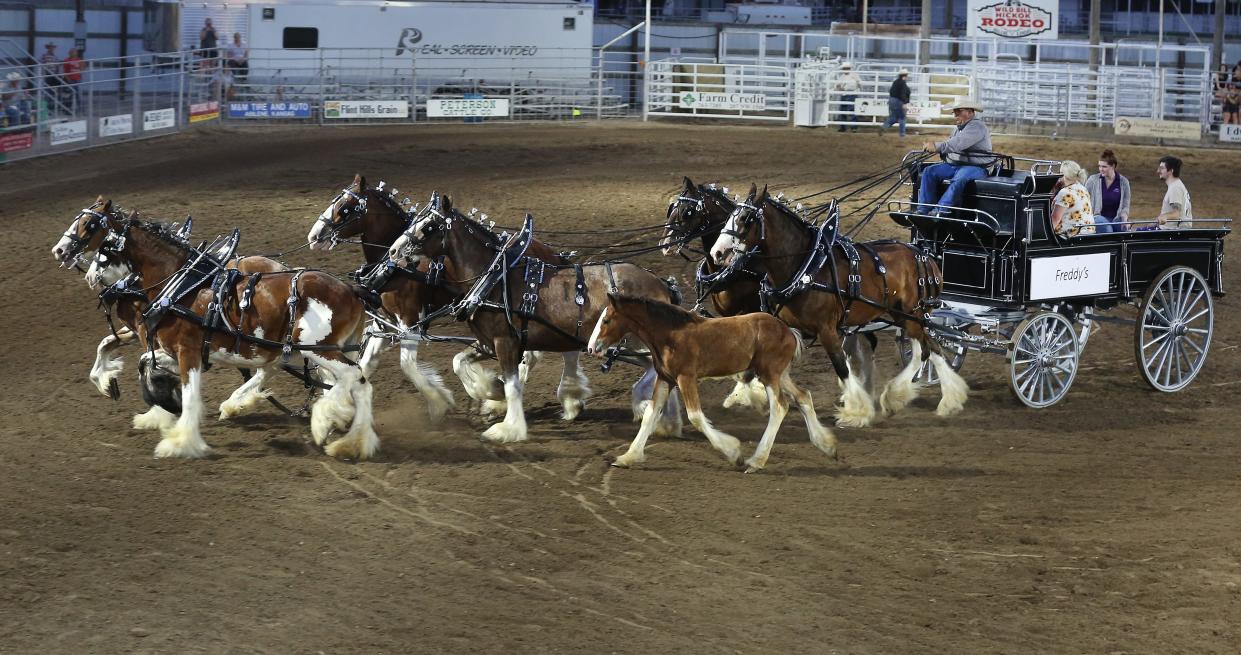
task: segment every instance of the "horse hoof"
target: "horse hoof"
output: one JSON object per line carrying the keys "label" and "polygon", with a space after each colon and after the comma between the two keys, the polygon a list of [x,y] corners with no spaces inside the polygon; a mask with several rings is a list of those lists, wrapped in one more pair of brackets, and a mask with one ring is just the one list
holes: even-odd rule
{"label": "horse hoof", "polygon": [[762,469],[762,467],[755,466],[753,465],[749,465],[744,469],[744,473],[749,474],[760,472]]}
{"label": "horse hoof", "polygon": [[119,400],[121,393],[119,382],[116,378],[112,378],[109,382],[107,395],[114,401]]}

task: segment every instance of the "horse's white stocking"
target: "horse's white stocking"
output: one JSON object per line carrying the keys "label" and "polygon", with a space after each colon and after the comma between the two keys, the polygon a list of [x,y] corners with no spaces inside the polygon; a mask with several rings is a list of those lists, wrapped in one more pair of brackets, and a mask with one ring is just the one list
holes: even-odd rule
{"label": "horse's white stocking", "polygon": [[745,383],[745,374],[737,374],[736,379],[737,381],[733,389],[723,402],[722,407],[727,408],[735,406],[752,408],[761,415],[766,415],[768,410],[765,390],[761,382],[756,378],[752,378],[749,383]]}
{"label": "horse's white stocking", "polygon": [[632,388],[632,396],[631,407],[633,414],[633,422],[639,422],[644,418],[647,405],[649,405],[650,400],[657,377],[657,374],[653,366],[648,366],[641,377],[636,381]]}
{"label": "horse's white stocking", "polygon": [[787,412],[787,407],[783,400],[780,389],[770,386],[766,386],[769,406],[769,418],[768,423],[754,454],[746,462],[746,473],[756,472],[764,468],[775,441],[776,435]]}
{"label": "horse's white stocking", "polygon": [[176,424],[178,416],[157,405],[153,405],[146,412],[135,415],[132,420],[133,429],[138,430],[159,430],[170,429]]}
{"label": "horse's white stocking", "polygon": [[809,437],[813,445],[832,458],[837,458],[837,439],[829,429],[821,424],[814,407],[811,393],[796,386],[792,381],[787,370],[782,377],[781,387],[796,404],[803,417]]}
{"label": "horse's white stocking", "polygon": [[267,373],[267,368],[259,368],[252,377],[234,391],[219,407],[219,420],[223,420],[252,411],[272,393],[263,387]]}
{"label": "horse's white stocking", "polygon": [[485,416],[499,415],[505,408],[503,401],[504,395],[503,385],[500,379],[480,363],[484,357],[472,348],[467,348],[453,357],[453,369],[469,396],[480,403],[480,411]]}
{"label": "horse's white stocking", "polygon": [[612,466],[627,468],[645,461],[644,450],[647,441],[654,431],[662,413],[662,407],[668,395],[668,385],[659,383],[653,391],[654,397],[651,401],[646,402],[641,424],[637,435],[627,451],[613,461]]}
{"label": "horse's white stocking", "polygon": [[349,383],[353,405],[355,409],[352,422],[347,433],[341,438],[328,445],[325,450],[328,455],[342,459],[363,460],[370,459],[379,450],[379,439],[373,428],[373,386],[363,377],[359,368]]}
{"label": "horse's white stocking", "polygon": [[654,435],[672,438],[681,438],[683,429],[682,410],[679,389],[673,389],[664,404],[664,408],[654,428]]}
{"label": "horse's white stocking", "polygon": [[483,433],[483,437],[490,441],[498,443],[507,443],[527,440],[527,424],[524,416],[523,397],[523,386],[518,375],[514,375],[506,381],[504,386],[507,409],[504,420],[491,426]]}
{"label": "horse's white stocking", "polygon": [[545,353],[541,351],[526,351],[523,355],[518,367],[520,381],[523,387],[527,384],[530,373],[535,366],[543,359]]}
{"label": "horse's white stocking", "polygon": [[[371,336],[365,340],[365,345],[358,363],[364,375],[368,377],[372,376],[378,365],[378,358],[391,344],[390,340],[386,338],[378,336]],[[375,321],[370,322],[370,331],[378,333],[382,331],[382,327]]]}
{"label": "horse's white stocking", "polygon": [[161,429],[162,438],[154,452],[156,458],[170,457],[196,458],[205,456],[210,448],[201,436],[200,427],[204,407],[201,395],[201,371],[197,368],[191,368],[188,372],[188,380],[182,387],[181,399],[182,403],[182,412],[176,423],[168,428]]}
{"label": "horse's white stocking", "polygon": [[109,335],[102,339],[97,347],[97,356],[89,375],[90,380],[103,395],[114,398],[112,388],[123,368],[123,361],[119,358],[113,358],[113,352],[124,343],[115,336]]}
{"label": "horse's white stocking", "polygon": [[842,388],[841,401],[842,405],[837,412],[837,425],[841,427],[868,427],[874,422],[875,410],[873,399],[867,392],[856,375],[850,374],[847,379],[840,382]]}
{"label": "horse's white stocking", "polygon": [[585,400],[591,396],[592,392],[588,378],[581,372],[580,361],[581,352],[563,352],[564,365],[562,376],[557,391],[557,397],[560,401],[563,409],[563,418],[567,421],[572,421],[578,416],[584,407]]}
{"label": "horse's white stocking", "polygon": [[316,401],[311,410],[311,431],[314,442],[321,446],[327,441],[333,431],[343,431],[352,424],[355,414],[354,401],[351,388],[356,382],[361,370],[352,375],[349,369],[355,368],[333,360],[329,360],[303,351],[304,356],[320,366],[320,371],[328,371],[333,381],[332,386]]}
{"label": "horse's white stocking", "polygon": [[729,462],[735,465],[741,458],[740,441],[734,437],[716,429],[705,416],[700,408],[696,410],[687,409],[689,419],[692,425],[704,434],[714,448],[725,455]]}
{"label": "horse's white stocking", "polygon": [[930,359],[940,380],[941,400],[937,408],[936,414],[945,417],[954,415],[961,411],[968,396],[969,390],[968,384],[948,363],[939,353],[931,353]]}
{"label": "horse's white stocking", "polygon": [[889,381],[880,397],[880,406],[886,414],[891,415],[907,406],[918,394],[918,389],[913,382],[914,378],[922,363],[922,346],[921,341],[912,338],[911,355],[910,360],[905,367],[900,370],[896,376]]}
{"label": "horse's white stocking", "polygon": [[869,340],[855,332],[844,339],[842,345],[846,354],[851,374],[857,376],[862,386],[868,394],[873,395],[875,378],[874,351],[870,346]]}
{"label": "horse's white stocking", "polygon": [[429,419],[432,423],[440,423],[448,411],[456,405],[452,392],[447,388],[438,372],[431,365],[418,361],[419,338],[402,339],[400,346],[400,362],[402,370],[406,376],[423,395],[426,400]]}

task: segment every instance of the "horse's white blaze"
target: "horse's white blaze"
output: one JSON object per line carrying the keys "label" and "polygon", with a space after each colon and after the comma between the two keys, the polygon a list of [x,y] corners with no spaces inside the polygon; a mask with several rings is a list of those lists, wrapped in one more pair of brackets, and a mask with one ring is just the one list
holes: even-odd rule
{"label": "horse's white blaze", "polygon": [[507,406],[505,419],[501,422],[493,425],[483,433],[483,437],[492,442],[503,443],[527,440],[527,426],[524,414],[522,386],[518,377],[514,375],[505,380],[504,388]]}
{"label": "horse's white blaze", "polygon": [[913,385],[913,380],[922,362],[922,346],[919,340],[912,340],[911,358],[907,365],[893,378],[888,382],[880,397],[880,405],[884,412],[891,414],[901,410],[918,395],[918,389]]}
{"label": "horse's white blaze", "polygon": [[940,379],[941,401],[937,408],[937,415],[946,417],[951,416],[961,411],[968,397],[969,389],[968,383],[952,368],[942,356],[936,353],[931,353],[930,359]]}
{"label": "horse's white blaze", "polygon": [[737,219],[738,213],[734,212],[727,221],[723,230],[710,250],[710,254],[713,260],[718,263],[725,263],[727,254],[742,247],[742,242],[736,237],[731,234],[727,234],[724,232],[740,232]]}
{"label": "horse's white blaze", "polygon": [[318,344],[329,336],[332,331],[332,311],[330,307],[316,298],[310,298],[307,303],[307,307],[298,321],[299,334],[297,343],[304,344]]}
{"label": "horse's white blaze", "polygon": [[322,212],[313,225],[307,236],[307,240],[310,245],[310,249],[315,250],[324,245],[318,242],[321,235],[327,224],[331,219],[335,203],[334,201]]}
{"label": "horse's white blaze", "polygon": [[69,232],[66,232],[58,241],[53,248],[51,252],[55,260],[59,262],[63,260],[71,245],[71,241],[69,236]]}
{"label": "horse's white blaze", "polygon": [[155,458],[169,457],[196,458],[203,456],[211,449],[203,439],[200,432],[200,426],[203,409],[201,394],[201,370],[191,369],[188,374],[188,380],[182,387],[182,412],[175,425],[161,429],[162,438],[155,450]]}
{"label": "horse's white blaze", "polygon": [[606,346],[598,341],[602,330],[603,323],[608,313],[608,307],[604,307],[597,321],[587,342],[588,350],[588,354],[595,355],[601,354]]}

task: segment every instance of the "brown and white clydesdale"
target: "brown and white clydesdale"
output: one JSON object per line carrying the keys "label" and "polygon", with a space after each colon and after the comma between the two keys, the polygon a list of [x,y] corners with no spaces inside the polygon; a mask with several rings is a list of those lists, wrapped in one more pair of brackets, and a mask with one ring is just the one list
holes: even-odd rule
{"label": "brown and white clydesdale", "polygon": [[751,370],[766,390],[769,407],[769,421],[754,455],[745,461],[747,473],[764,468],[791,398],[801,411],[812,443],[831,457],[838,455],[835,436],[817,420],[811,394],[795,385],[788,371],[802,350],[801,338],[778,318],[762,312],[710,319],[657,300],[610,295],[588,341],[588,353],[598,356],[629,333],[635,334],[650,350],[658,376],[652,401],[647,407],[639,432],[627,452],[612,462],[616,466],[628,467],[644,461],[644,447],[663,408],[663,400],[672,388],[679,389],[689,419],[734,466],[741,461],[740,441],[714,427],[703,412],[698,392],[698,380],[728,376]]}
{"label": "brown and white clydesdale", "polygon": [[[660,242],[665,256],[678,256],[689,243],[697,243],[704,256],[708,253],[736,207],[736,203],[728,194],[728,189],[715,184],[695,184],[686,175],[679,193],[669,201],[664,235]],[[751,260],[739,271],[727,271],[727,267],[717,264],[708,256],[703,257],[696,275],[700,294],[704,294],[716,316],[732,316],[763,311],[760,296],[760,282],[766,273],[759,262]],[[868,393],[873,392],[875,337],[873,333],[847,335],[843,343],[852,374],[858,377]],[[762,384],[750,372],[740,376],[732,391],[724,398],[723,407],[748,406],[765,415],[767,406],[767,396]]]}
{"label": "brown and white clydesdale", "polygon": [[[390,275],[374,279],[379,286],[373,289],[379,296],[384,310],[402,333],[400,341],[400,361],[403,372],[426,397],[431,421],[439,421],[454,404],[452,394],[432,366],[417,359],[421,338],[413,328],[423,315],[453,302],[463,292],[444,283],[427,284],[428,275],[437,275],[443,280],[460,278],[454,270],[434,271],[431,259],[418,257],[407,267],[394,266]],[[338,239],[360,238],[368,267],[387,266],[388,248],[408,226],[411,217],[397,191],[381,182],[375,187],[368,186],[365,178],[359,173],[333,200],[316,220],[307,236],[311,249],[332,248]],[[505,411],[503,381],[482,365],[483,357],[471,346],[453,358],[453,367],[470,397],[478,401],[484,414],[498,414]],[[579,414],[591,392],[588,380],[580,370],[579,353],[564,353],[564,367],[557,393],[566,420],[573,420]],[[369,376],[373,370],[377,355],[391,344],[387,339],[369,339],[359,363]],[[569,264],[564,257],[542,242],[533,239],[526,253],[551,264]],[[531,351],[523,360],[522,378],[524,382],[538,355]],[[452,269],[452,261],[444,261],[445,269]]]}
{"label": "brown and white clydesdale", "polygon": [[[117,399],[120,392],[118,377],[123,369],[123,360],[115,354],[118,349],[142,338],[131,320],[142,311],[132,299],[120,299],[115,316],[122,323],[115,332],[104,337],[97,346],[96,357],[88,377],[102,395]],[[250,412],[271,393],[265,389],[266,371],[259,370],[229,396],[219,407],[219,419],[224,420]],[[97,252],[103,232],[83,243],[77,232],[88,226],[78,224],[80,216],[73,221],[52,250],[53,257],[65,267],[93,252]],[[90,289],[113,285],[132,272],[116,257],[101,259],[93,258],[85,279]],[[151,430],[171,426],[176,419],[173,409],[179,406],[179,400],[175,402],[154,403],[148,411],[134,416],[134,429]],[[155,356],[158,366],[151,368],[149,351],[141,355],[139,368],[144,394],[149,402],[156,390],[145,383],[158,376],[159,371],[176,367],[169,353],[157,349]],[[281,262],[262,256],[244,255],[230,258],[225,267],[247,273],[283,271],[287,269]],[[99,196],[91,207],[102,214],[120,214],[120,209],[109,199]],[[189,217],[175,234],[183,240],[189,235],[190,221]],[[76,250],[77,255],[67,256],[70,249]]]}
{"label": "brown and white clydesdale", "polygon": [[907,244],[891,241],[869,242],[858,246],[878,257],[882,267],[863,255],[859,266],[860,286],[854,299],[849,292],[850,263],[838,245],[831,249],[826,264],[798,279],[803,265],[818,246],[816,228],[806,223],[789,208],[769,197],[765,186],[761,192],[753,185],[746,200],[738,204],[709,254],[717,264],[726,264],[742,253],[761,244],[755,259],[761,263],[777,291],[800,285],[810,287],[783,300],[778,316],[803,333],[819,337],[841,381],[843,406],[840,411],[838,424],[864,427],[874,422],[875,410],[870,395],[851,372],[842,347],[842,329],[886,318],[902,328],[914,347],[909,363],[886,385],[879,402],[888,415],[900,410],[916,397],[918,390],[912,381],[927,355],[940,376],[942,397],[936,412],[943,417],[959,413],[968,395],[969,385],[944,361],[939,344],[928,336],[923,321],[929,312],[928,303],[940,294],[943,282],[937,264]]}
{"label": "brown and white clydesdale", "polygon": [[[163,438],[154,450],[157,457],[202,457],[210,449],[199,432],[202,415],[201,382],[204,349],[210,363],[257,369],[274,369],[282,364],[282,345],[319,366],[330,378],[333,385],[312,407],[311,430],[316,444],[324,444],[334,430],[346,430],[344,436],[326,446],[328,454],[344,458],[371,458],[380,445],[372,424],[372,388],[359,368],[344,353],[357,347],[365,322],[364,306],[352,286],[317,270],[266,272],[253,285],[248,310],[239,304],[251,282],[239,275],[223,304],[222,314],[230,327],[207,333],[200,321],[216,298],[209,285],[190,291],[161,316],[151,330],[154,343],[177,359],[182,388],[182,412],[175,425],[161,430]],[[78,214],[73,232],[76,238],[63,257],[74,258],[86,243],[98,247],[104,238],[114,239],[110,249],[143,280],[157,281],[145,289],[149,302],[159,297],[166,284],[187,265],[192,250],[164,224],[142,221],[136,214],[126,217],[91,207]]]}
{"label": "brown and white clydesdale", "polygon": [[[489,427],[482,436],[496,442],[525,441],[528,433],[523,404],[523,387],[518,368],[525,349],[553,352],[579,352],[610,291],[641,297],[675,300],[675,292],[659,277],[631,263],[580,265],[580,288],[578,266],[553,266],[533,258],[522,258],[511,272],[505,273],[466,320],[479,342],[496,354],[504,381],[507,409],[504,420]],[[430,257],[445,255],[462,278],[450,281],[459,287],[488,275],[500,251],[507,245],[485,225],[451,211],[451,198],[440,197],[424,208],[390,250],[390,255],[399,260],[409,253]],[[674,436],[680,433],[679,403],[675,411],[666,412],[666,422],[658,430]]]}

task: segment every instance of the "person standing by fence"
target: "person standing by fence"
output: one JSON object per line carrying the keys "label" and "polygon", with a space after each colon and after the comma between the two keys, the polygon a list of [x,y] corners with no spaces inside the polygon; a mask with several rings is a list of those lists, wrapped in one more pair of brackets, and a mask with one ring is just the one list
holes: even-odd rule
{"label": "person standing by fence", "polygon": [[248,49],[243,45],[240,33],[235,32],[233,36],[233,42],[229,44],[225,50],[225,55],[227,59],[227,65],[232,73],[234,85],[244,85],[248,76]]}
{"label": "person standing by fence", "polygon": [[45,45],[45,52],[40,58],[40,71],[43,78],[43,84],[47,89],[49,93],[55,100],[57,106],[52,108],[53,113],[61,113],[60,105],[62,101],[60,94],[63,81],[61,74],[61,63],[56,53],[56,44],[48,41]]}
{"label": "person standing by fence", "polygon": [[899,137],[906,137],[906,124],[907,108],[911,98],[911,92],[906,80],[909,74],[907,69],[903,68],[899,70],[897,78],[890,87],[888,101],[888,118],[880,129],[878,134],[883,134],[887,128],[899,123]]}
{"label": "person standing by fence", "polygon": [[203,59],[213,59],[218,57],[218,36],[210,18],[205,18],[204,26],[200,32],[200,47]]}
{"label": "person standing by fence", "polygon": [[[840,67],[840,71],[837,76],[834,88],[840,95],[840,113],[838,119],[844,123],[852,123],[851,128],[853,132],[857,131],[856,101],[862,84],[856,73],[852,72],[853,66],[851,62],[843,62]],[[842,124],[837,131],[842,132],[846,131],[846,125]]]}
{"label": "person standing by fence", "polygon": [[71,48],[68,55],[62,64],[66,95],[65,104],[71,107],[76,111],[79,101],[78,87],[82,79],[82,72],[85,66],[77,48]]}

